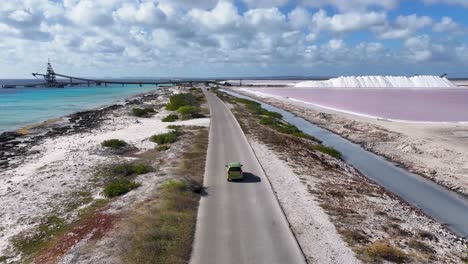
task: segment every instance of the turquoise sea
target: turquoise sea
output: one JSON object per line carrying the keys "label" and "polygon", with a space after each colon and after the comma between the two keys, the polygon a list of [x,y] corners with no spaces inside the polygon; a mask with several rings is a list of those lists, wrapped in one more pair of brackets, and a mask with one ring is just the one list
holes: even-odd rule
{"label": "turquoise sea", "polygon": [[0,88],[0,132],[10,131],[24,126],[42,122],[52,118],[64,116],[78,111],[95,108],[117,102],[134,95],[151,91],[159,88],[153,85],[145,85],[141,87],[137,85],[127,85],[123,87],[120,85],[106,87],[102,86],[93,86],[89,87],[85,86],[77,87],[55,88],[35,87],[37,88],[22,88],[8,89]]}

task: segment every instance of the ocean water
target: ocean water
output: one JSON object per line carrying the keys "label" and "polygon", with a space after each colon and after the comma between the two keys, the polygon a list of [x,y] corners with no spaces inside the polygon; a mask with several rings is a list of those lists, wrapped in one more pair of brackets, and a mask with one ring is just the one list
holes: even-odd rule
{"label": "ocean water", "polygon": [[286,97],[297,100],[340,111],[353,113],[361,115],[394,120],[417,122],[468,122],[468,88],[413,89],[409,88],[317,88],[260,88],[251,90],[276,96]]}
{"label": "ocean water", "polygon": [[153,85],[144,85],[141,87],[137,85],[127,85],[123,87],[119,85],[105,87],[103,86],[89,86],[58,88],[47,88],[43,87],[6,89],[0,88],[0,132],[10,131],[18,128],[70,114],[79,111],[107,105],[117,102],[136,94],[148,92],[158,88]]}

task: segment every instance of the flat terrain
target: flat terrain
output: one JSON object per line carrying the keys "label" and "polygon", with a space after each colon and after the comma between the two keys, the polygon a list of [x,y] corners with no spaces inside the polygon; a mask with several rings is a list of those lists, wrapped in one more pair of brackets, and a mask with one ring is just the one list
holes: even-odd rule
{"label": "flat terrain", "polygon": [[[208,193],[201,199],[198,217],[194,248],[191,263],[236,263],[305,263],[304,258],[263,171],[235,118],[223,102],[210,92],[206,92],[207,97],[212,113],[206,172],[204,182]],[[242,182],[228,182],[226,178],[225,165],[228,161],[240,161],[248,177]]]}

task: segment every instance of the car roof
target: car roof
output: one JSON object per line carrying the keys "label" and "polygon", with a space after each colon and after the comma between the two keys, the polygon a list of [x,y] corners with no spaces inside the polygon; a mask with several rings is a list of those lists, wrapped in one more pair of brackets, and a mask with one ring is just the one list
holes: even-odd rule
{"label": "car roof", "polygon": [[229,165],[227,166],[232,167],[241,167],[241,163],[239,162],[231,162],[227,164]]}

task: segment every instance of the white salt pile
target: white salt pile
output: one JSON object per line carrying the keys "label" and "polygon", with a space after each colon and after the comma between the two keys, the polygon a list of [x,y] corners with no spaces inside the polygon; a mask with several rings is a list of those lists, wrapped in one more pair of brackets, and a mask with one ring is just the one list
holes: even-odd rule
{"label": "white salt pile", "polygon": [[297,83],[294,87],[309,87],[313,88],[328,87],[337,87],[341,88],[345,87],[356,88],[384,88],[391,87],[414,88],[426,88],[430,87],[437,88],[455,88],[457,86],[447,79],[437,76],[416,76],[412,77],[396,76],[351,76],[343,77],[333,78],[329,80],[321,81],[308,81]]}

